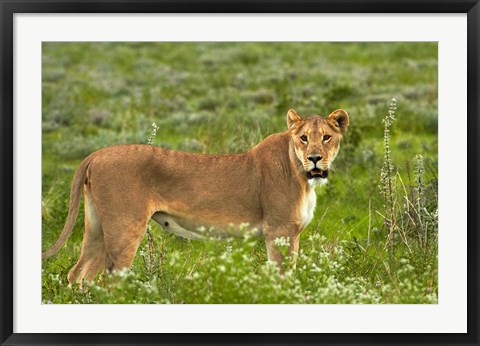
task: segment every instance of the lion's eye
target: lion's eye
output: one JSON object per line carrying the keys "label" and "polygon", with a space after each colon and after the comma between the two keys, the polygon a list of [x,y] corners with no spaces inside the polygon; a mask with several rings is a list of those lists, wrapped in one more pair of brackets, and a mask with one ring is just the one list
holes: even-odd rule
{"label": "lion's eye", "polygon": [[323,137],[324,141],[327,141],[331,139],[331,136],[330,135],[326,135]]}
{"label": "lion's eye", "polygon": [[303,142],[307,142],[308,139],[306,135],[302,135],[300,138]]}

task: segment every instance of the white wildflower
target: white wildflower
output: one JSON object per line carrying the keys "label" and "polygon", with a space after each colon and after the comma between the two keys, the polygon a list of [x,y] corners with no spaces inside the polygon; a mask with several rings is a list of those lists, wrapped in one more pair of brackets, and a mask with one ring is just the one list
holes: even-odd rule
{"label": "white wildflower", "polygon": [[290,239],[289,237],[285,237],[281,236],[283,237],[277,237],[274,241],[275,245],[280,248],[289,247],[290,245]]}
{"label": "white wildflower", "polygon": [[147,144],[151,145],[155,137],[156,137],[157,131],[159,129],[158,125],[154,122],[152,124],[152,130],[150,135],[148,139],[147,140]]}

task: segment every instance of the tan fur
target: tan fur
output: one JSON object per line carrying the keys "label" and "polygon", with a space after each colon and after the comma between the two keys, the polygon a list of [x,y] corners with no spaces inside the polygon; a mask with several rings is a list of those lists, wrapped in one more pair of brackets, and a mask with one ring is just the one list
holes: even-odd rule
{"label": "tan fur", "polygon": [[[203,227],[220,236],[241,233],[240,225],[247,223],[265,237],[269,261],[274,261],[281,266],[283,261],[281,253],[275,245],[275,238],[288,236],[290,243],[290,253],[298,254],[300,234],[310,220],[304,218],[313,215],[314,200],[308,198],[314,182],[323,178],[307,179],[307,172],[312,169],[312,162],[307,159],[311,155],[318,155],[323,158],[316,164],[319,169],[326,171],[337,154],[340,141],[348,126],[348,114],[342,110],[335,111],[327,118],[316,116],[303,120],[293,109],[287,113],[288,131],[281,133],[273,134],[246,153],[231,155],[205,155],[173,151],[149,145],[125,145],[110,147],[94,152],[83,161],[76,172],[72,184],[70,206],[65,226],[56,244],[43,253],[43,258],[48,258],[57,252],[71,234],[78,211],[82,185],[84,190],[85,210],[85,231],[80,258],[68,275],[69,283],[93,279],[102,268],[109,271],[130,267],[145,232],[148,220],[153,217],[165,229],[185,237],[200,238],[204,235],[198,228]],[[302,140],[302,136],[309,137],[306,143]],[[332,137],[326,141],[326,134]]]}

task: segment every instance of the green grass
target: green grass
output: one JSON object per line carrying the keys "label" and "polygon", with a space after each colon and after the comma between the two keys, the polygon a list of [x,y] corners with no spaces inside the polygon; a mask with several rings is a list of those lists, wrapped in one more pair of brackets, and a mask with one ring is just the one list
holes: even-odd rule
{"label": "green grass", "polygon": [[[297,269],[282,276],[266,262],[266,253],[262,239],[216,241],[188,241],[166,233],[150,222],[151,237],[145,237],[131,269],[81,290],[77,286],[67,287],[66,276],[80,254],[83,229],[83,210],[79,215],[72,237],[57,255],[43,262],[43,301],[57,303],[436,303],[438,289],[437,266],[437,243],[435,221],[428,221],[428,242],[423,242],[409,218],[426,217],[411,211],[407,204],[415,195],[415,155],[425,156],[426,213],[436,211],[437,133],[437,44],[431,43],[44,43],[42,64],[43,154],[42,245],[44,250],[54,242],[63,227],[68,208],[70,186],[74,171],[83,158],[97,149],[123,143],[147,143],[154,121],[159,127],[152,145],[203,153],[230,153],[246,151],[268,135],[286,130],[286,112],[294,107],[300,115],[320,114],[326,115],[337,108],[347,109],[350,116],[350,125],[327,186],[317,191],[317,206],[314,219],[302,235]],[[391,244],[387,244],[384,200],[379,186],[384,157],[382,119],[386,116],[392,96],[397,100],[396,122],[392,125],[390,146],[397,184],[395,192],[398,229]]]}

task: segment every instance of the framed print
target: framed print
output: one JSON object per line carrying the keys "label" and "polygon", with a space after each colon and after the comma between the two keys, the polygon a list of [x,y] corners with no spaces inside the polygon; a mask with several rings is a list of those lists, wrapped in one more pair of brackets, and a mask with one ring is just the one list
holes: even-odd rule
{"label": "framed print", "polygon": [[477,1],[417,2],[356,1],[272,2],[134,2],[2,1],[2,14],[2,215],[2,291],[1,344],[217,344],[478,344],[478,95],[479,5]]}

